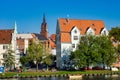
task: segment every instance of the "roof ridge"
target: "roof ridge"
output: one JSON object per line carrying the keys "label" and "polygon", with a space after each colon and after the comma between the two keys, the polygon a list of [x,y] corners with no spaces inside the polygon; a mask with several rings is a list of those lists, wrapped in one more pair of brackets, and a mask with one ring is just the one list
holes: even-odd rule
{"label": "roof ridge", "polygon": [[13,29],[0,29],[1,30],[15,30]]}
{"label": "roof ridge", "polygon": [[[77,19],[69,18],[69,20],[79,20],[88,21],[86,20],[91,21],[102,21],[104,20],[99,20],[87,19]],[[66,18],[58,18],[61,19],[68,19]]]}

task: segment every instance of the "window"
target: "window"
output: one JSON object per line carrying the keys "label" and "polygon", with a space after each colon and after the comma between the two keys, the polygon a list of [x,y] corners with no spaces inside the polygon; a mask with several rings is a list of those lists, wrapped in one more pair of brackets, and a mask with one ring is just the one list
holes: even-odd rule
{"label": "window", "polygon": [[72,48],[75,48],[75,44],[72,44]]}
{"label": "window", "polygon": [[74,40],[78,40],[78,36],[74,36]]}
{"label": "window", "polygon": [[77,33],[77,30],[74,30],[74,33]]}
{"label": "window", "polygon": [[106,35],[106,31],[104,31],[104,35]]}
{"label": "window", "polygon": [[8,49],[8,46],[7,45],[3,45],[3,50],[6,49]]}
{"label": "window", "polygon": [[3,58],[6,58],[8,56],[5,54],[3,54]]}

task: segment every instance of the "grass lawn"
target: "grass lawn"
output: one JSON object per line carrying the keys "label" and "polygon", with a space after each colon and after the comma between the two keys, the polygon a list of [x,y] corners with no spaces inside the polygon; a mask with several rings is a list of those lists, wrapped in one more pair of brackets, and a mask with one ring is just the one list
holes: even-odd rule
{"label": "grass lawn", "polygon": [[31,76],[40,76],[51,75],[55,76],[53,75],[59,75],[72,74],[107,74],[116,73],[120,73],[120,71],[112,72],[114,71],[106,70],[88,70],[86,71],[57,71],[53,72],[49,71],[41,72],[43,71],[35,72],[36,71],[30,72],[20,72],[22,73],[14,72],[5,72],[3,76],[3,74],[0,74],[0,77],[15,77],[18,73],[19,77],[28,76],[28,77]]}

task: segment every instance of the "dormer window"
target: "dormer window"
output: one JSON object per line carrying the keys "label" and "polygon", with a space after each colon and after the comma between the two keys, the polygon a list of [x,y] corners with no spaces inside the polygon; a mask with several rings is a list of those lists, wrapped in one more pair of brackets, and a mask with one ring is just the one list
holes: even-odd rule
{"label": "dormer window", "polygon": [[74,33],[77,33],[77,30],[74,30]]}
{"label": "dormer window", "polygon": [[106,31],[104,31],[104,35],[106,35]]}

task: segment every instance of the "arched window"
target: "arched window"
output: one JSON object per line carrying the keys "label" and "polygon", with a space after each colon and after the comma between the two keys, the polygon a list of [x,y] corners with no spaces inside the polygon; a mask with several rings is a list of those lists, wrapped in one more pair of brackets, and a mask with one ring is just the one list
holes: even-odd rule
{"label": "arched window", "polygon": [[77,30],[74,30],[74,33],[77,33]]}

